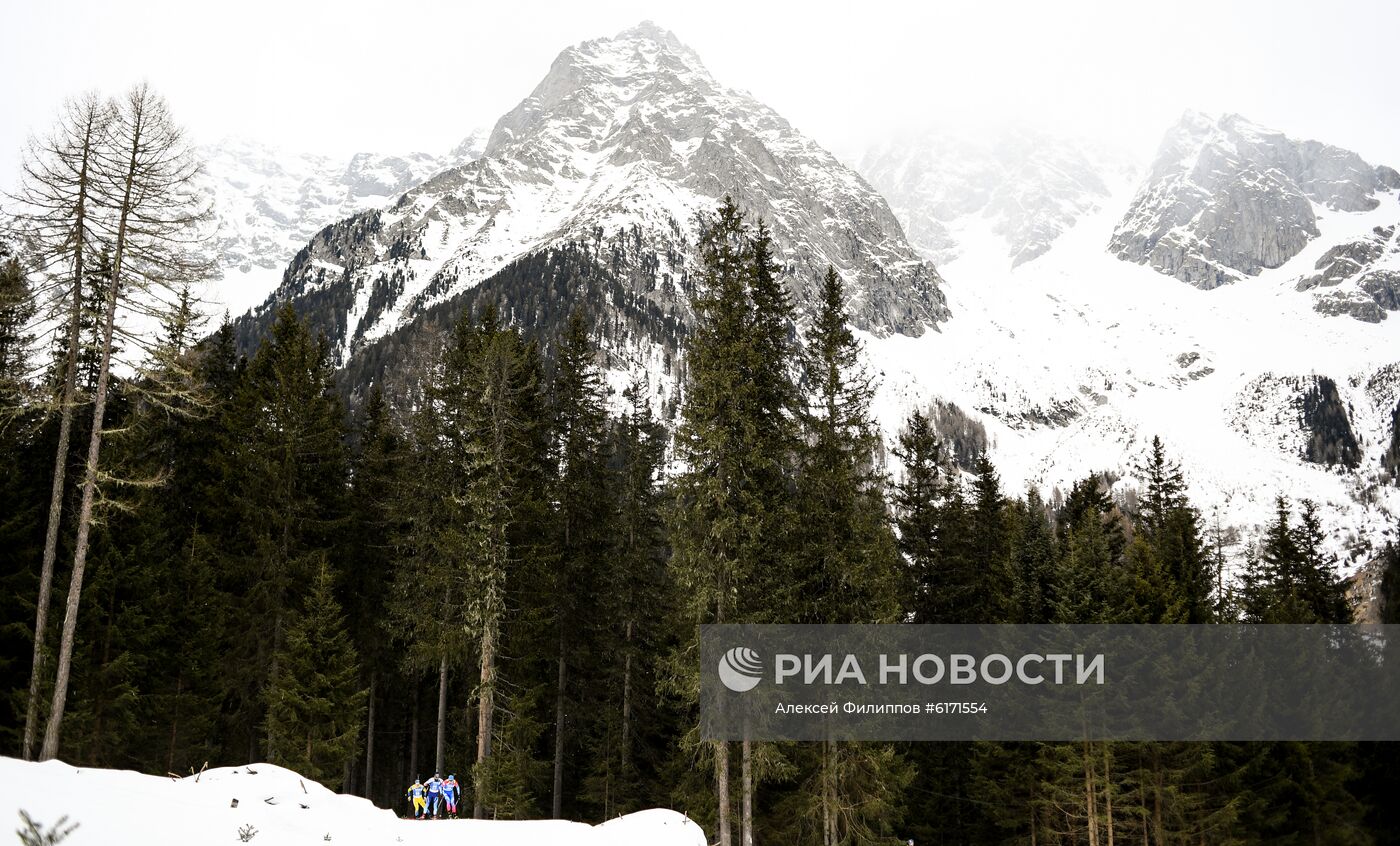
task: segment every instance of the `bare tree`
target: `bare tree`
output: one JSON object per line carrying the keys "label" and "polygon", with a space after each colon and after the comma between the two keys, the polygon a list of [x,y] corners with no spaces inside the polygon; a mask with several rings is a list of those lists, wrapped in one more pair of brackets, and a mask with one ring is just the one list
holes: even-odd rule
{"label": "bare tree", "polygon": [[201,222],[208,218],[193,185],[200,166],[172,120],[164,100],[143,84],[132,89],[117,106],[106,142],[96,150],[97,198],[106,214],[113,249],[110,273],[104,293],[98,374],[93,400],[93,415],[77,523],[74,559],[62,631],[53,698],[40,759],[47,760],[57,756],[71,670],[71,660],[97,490],[106,403],[111,377],[114,338],[119,307],[138,319],[160,318],[185,300],[187,282],[206,266],[191,256],[190,248],[202,238]]}
{"label": "bare tree", "polygon": [[23,758],[32,760],[39,721],[38,706],[46,656],[45,644],[55,559],[61,522],[73,416],[78,400],[76,386],[79,353],[83,287],[101,209],[96,207],[97,153],[105,138],[112,115],[112,104],[91,91],[66,102],[51,134],[41,139],[31,139],[22,166],[16,222],[37,275],[45,281],[34,294],[49,303],[39,320],[65,336],[60,393],[55,402],[59,416],[59,430],[36,609],[33,654],[22,747]]}

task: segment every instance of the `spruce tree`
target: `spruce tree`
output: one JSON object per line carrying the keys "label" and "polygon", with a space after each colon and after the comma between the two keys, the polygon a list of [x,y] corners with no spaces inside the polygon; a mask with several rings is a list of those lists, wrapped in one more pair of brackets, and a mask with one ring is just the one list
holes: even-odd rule
{"label": "spruce tree", "polygon": [[974,462],[974,477],[970,514],[969,555],[963,607],[960,611],[961,622],[992,623],[1004,622],[1009,610],[1009,603],[1014,591],[1011,571],[1006,504],[995,467],[986,455],[982,453]]}
{"label": "spruce tree", "polygon": [[894,454],[904,463],[904,475],[894,486],[892,501],[900,534],[900,547],[909,564],[912,589],[910,612],[915,623],[962,623],[987,621],[987,603],[999,601],[986,593],[973,548],[973,513],[965,498],[956,469],[950,464],[928,417],[917,411],[909,420]]}
{"label": "spruce tree", "polygon": [[0,253],[0,435],[7,435],[16,429],[17,420],[22,416],[30,380],[30,347],[34,341],[29,322],[37,311],[30,285],[17,259]]}
{"label": "spruce tree", "polygon": [[904,585],[905,605],[916,622],[929,622],[934,616],[935,565],[941,538],[938,505],[944,494],[944,458],[941,445],[926,414],[915,410],[900,432],[894,454],[902,466],[902,474],[893,485],[891,499],[898,536],[899,549],[906,562],[907,572]]}
{"label": "spruce tree", "polygon": [[271,760],[335,790],[339,789],[348,764],[354,758],[362,725],[366,693],[361,682],[358,656],[347,632],[341,608],[334,595],[333,577],[324,560],[316,571],[303,609],[293,615],[278,655],[277,670],[268,688],[267,735],[280,739]]}
{"label": "spruce tree", "polygon": [[477,321],[465,310],[456,324],[414,422],[415,460],[405,475],[413,487],[403,498],[406,539],[396,573],[394,600],[396,627],[407,648],[405,661],[410,672],[436,671],[438,692],[437,758],[442,759],[446,736],[448,674],[452,665],[466,655],[476,662],[474,693],[476,716],[473,816],[483,818],[490,803],[513,802],[503,786],[492,782],[507,762],[491,763],[495,739],[509,728],[517,738],[535,731],[534,727],[496,725],[503,638],[512,589],[532,566],[532,546],[548,544],[543,487],[549,478],[546,416],[541,398],[539,352],[517,330],[502,327],[494,307],[486,306]]}
{"label": "spruce tree", "polygon": [[1248,622],[1279,623],[1345,623],[1351,621],[1351,609],[1345,593],[1345,585],[1337,573],[1335,558],[1324,550],[1325,537],[1313,502],[1304,499],[1299,525],[1293,526],[1291,509],[1285,497],[1279,496],[1276,500],[1274,521],[1269,526],[1257,552],[1251,554],[1242,582],[1241,603],[1244,619]]}
{"label": "spruce tree", "polygon": [[[706,226],[701,245],[701,277],[692,306],[697,322],[686,350],[687,375],[681,421],[676,441],[678,456],[688,468],[675,482],[675,506],[670,516],[674,572],[684,595],[691,598],[690,618],[698,622],[742,622],[769,607],[763,586],[771,586],[782,569],[791,510],[788,480],[795,442],[789,348],[785,336],[787,307],[764,230],[755,239],[734,202],[727,200]],[[731,844],[729,761],[728,744],[714,744],[719,839],[724,846]],[[675,681],[692,697],[694,679]],[[744,778],[743,795],[749,797],[753,784]],[[740,754],[749,761],[750,747],[745,743]]]}
{"label": "spruce tree", "polygon": [[402,477],[405,447],[403,433],[394,421],[380,389],[375,386],[366,402],[360,427],[358,449],[351,466],[348,531],[352,536],[340,559],[343,605],[348,612],[350,637],[362,662],[367,701],[362,795],[372,797],[375,777],[376,706],[386,683],[379,671],[392,656],[387,600],[393,580],[396,549],[403,533],[402,522],[393,500],[405,492]]}
{"label": "spruce tree", "polygon": [[1012,590],[1009,615],[1010,621],[1025,624],[1047,623],[1051,620],[1053,606],[1056,600],[1055,568],[1056,554],[1053,531],[1044,503],[1036,489],[1031,487],[1025,499],[1011,503],[1012,534],[1010,540],[1010,550]]}
{"label": "spruce tree", "polygon": [[804,379],[810,396],[802,415],[803,434],[797,488],[797,544],[791,584],[793,598],[787,622],[829,623],[895,621],[900,613],[898,551],[888,520],[880,475],[874,470],[879,437],[868,409],[873,395],[873,382],[860,363],[860,347],[849,327],[843,285],[834,270],[829,268],[821,286],[820,306],[807,333],[803,359]]}
{"label": "spruce tree", "polygon": [[1302,600],[1312,618],[1319,623],[1352,623],[1352,611],[1346,592],[1345,582],[1338,572],[1336,557],[1325,549],[1325,535],[1315,502],[1309,499],[1302,499],[1298,524],[1295,530],[1296,546],[1299,555],[1298,588]]}
{"label": "spruce tree", "polygon": [[[879,437],[869,413],[874,384],[860,363],[860,348],[849,326],[843,284],[833,268],[828,268],[820,289],[819,306],[805,337],[803,372],[809,398],[801,417],[803,432],[797,487],[797,547],[792,559],[794,595],[789,622],[820,623],[870,623],[897,621],[900,611],[898,550],[889,524],[880,477],[874,469]],[[829,845],[869,842],[890,835],[912,771],[896,750],[888,744],[858,744],[822,741],[814,770],[808,782],[811,812],[822,820],[823,842]]]}
{"label": "spruce tree", "polygon": [[[344,442],[344,411],[333,387],[325,340],[314,339],[288,303],[281,305],[270,333],[250,362],[226,417],[231,444],[221,474],[230,509],[230,536],[223,541],[224,587],[240,598],[245,625],[231,645],[225,677],[236,722],[249,741],[248,754],[254,753],[259,726],[276,727],[262,718],[262,688],[275,676],[289,609],[294,609],[314,578],[321,561],[334,550],[345,519],[344,498],[348,468]],[[267,751],[276,752],[276,736],[264,737]]]}
{"label": "spruce tree", "polygon": [[574,698],[568,672],[580,659],[575,655],[600,646],[597,629],[601,609],[599,605],[613,518],[608,488],[608,463],[603,384],[583,313],[576,309],[570,316],[558,348],[551,397],[552,413],[553,459],[556,465],[553,499],[557,517],[557,558],[553,568],[552,603],[555,666],[552,817],[562,818],[565,774],[566,717]]}
{"label": "spruce tree", "polygon": [[1160,438],[1154,436],[1149,454],[1137,472],[1147,482],[1138,502],[1136,531],[1145,544],[1133,553],[1140,582],[1149,595],[1139,596],[1139,605],[1148,610],[1142,622],[1209,623],[1215,615],[1212,600],[1213,575],[1199,527],[1199,516],[1186,497],[1184,478],[1178,464],[1168,459]]}

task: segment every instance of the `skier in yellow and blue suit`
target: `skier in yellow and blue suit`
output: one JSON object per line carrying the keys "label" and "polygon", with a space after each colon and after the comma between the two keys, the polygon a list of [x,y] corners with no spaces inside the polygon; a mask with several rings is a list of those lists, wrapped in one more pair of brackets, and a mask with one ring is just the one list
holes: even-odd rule
{"label": "skier in yellow and blue suit", "polygon": [[415,819],[421,819],[426,811],[426,807],[425,788],[420,779],[416,779],[414,783],[408,790],[407,795],[410,799],[412,804]]}

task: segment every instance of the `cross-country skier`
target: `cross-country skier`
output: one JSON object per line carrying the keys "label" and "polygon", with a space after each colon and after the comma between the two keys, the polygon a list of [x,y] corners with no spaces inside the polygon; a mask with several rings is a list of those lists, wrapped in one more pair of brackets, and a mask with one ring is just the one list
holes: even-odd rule
{"label": "cross-country skier", "polygon": [[427,791],[428,807],[428,815],[433,818],[438,818],[440,807],[442,781],[438,773],[434,773],[434,775],[425,785]]}
{"label": "cross-country skier", "polygon": [[422,819],[426,809],[425,788],[420,779],[416,779],[412,786],[408,789],[407,795],[411,802],[415,819]]}
{"label": "cross-country skier", "polygon": [[455,774],[449,774],[448,778],[442,783],[441,789],[447,812],[454,820],[457,816],[457,799],[459,792],[459,784],[455,778]]}

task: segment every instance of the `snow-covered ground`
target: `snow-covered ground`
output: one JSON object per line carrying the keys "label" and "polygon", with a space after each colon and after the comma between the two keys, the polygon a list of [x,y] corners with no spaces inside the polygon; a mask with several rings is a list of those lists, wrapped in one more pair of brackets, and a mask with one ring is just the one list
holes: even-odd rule
{"label": "snow-covered ground", "polygon": [[[63,843],[67,846],[187,846],[198,844],[250,842],[256,846],[308,846],[314,842],[359,846],[455,844],[485,846],[705,846],[706,837],[698,825],[678,812],[660,809],[641,811],[594,826],[569,821],[547,821],[403,820],[361,798],[337,794],[286,769],[267,764],[209,770],[199,776],[176,779],[115,770],[78,769],[58,761],[35,763],[0,757],[0,830],[12,831],[19,827],[21,809],[46,830],[64,816],[79,826]],[[248,827],[257,832],[245,842],[239,834]]]}

